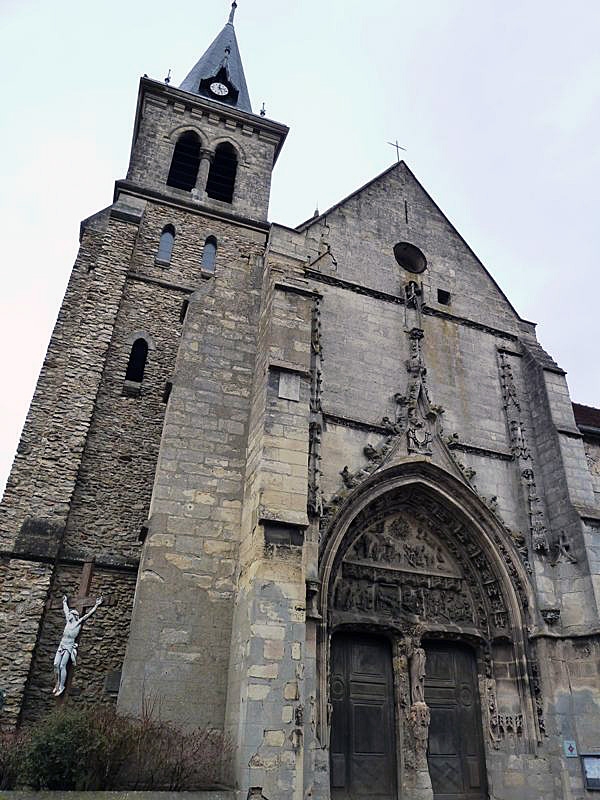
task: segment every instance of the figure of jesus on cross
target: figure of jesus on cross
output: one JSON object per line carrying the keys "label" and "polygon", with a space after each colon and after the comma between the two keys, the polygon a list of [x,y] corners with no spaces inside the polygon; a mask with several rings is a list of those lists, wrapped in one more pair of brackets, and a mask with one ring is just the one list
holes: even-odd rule
{"label": "figure of jesus on cross", "polygon": [[58,697],[64,692],[67,678],[67,669],[69,661],[75,666],[77,655],[77,638],[81,630],[82,625],[97,609],[102,602],[102,597],[98,598],[90,610],[81,618],[78,611],[69,608],[66,596],[63,596],[63,607],[66,623],[61,640],[54,659],[54,669],[56,676],[56,683],[53,689],[53,694]]}
{"label": "figure of jesus on cross", "polygon": [[[66,622],[53,664],[56,677],[56,682],[52,693],[57,697],[64,693],[66,686],[68,665],[70,661],[75,666],[77,657],[77,640],[83,624],[97,609],[103,603],[103,598],[99,597],[89,611],[82,616],[73,608],[69,608],[67,597],[63,595],[62,606]],[[93,568],[91,562],[86,562],[83,569],[82,581],[80,587],[79,597],[74,605],[80,605],[83,611],[87,603],[87,597],[84,596],[89,588]]]}

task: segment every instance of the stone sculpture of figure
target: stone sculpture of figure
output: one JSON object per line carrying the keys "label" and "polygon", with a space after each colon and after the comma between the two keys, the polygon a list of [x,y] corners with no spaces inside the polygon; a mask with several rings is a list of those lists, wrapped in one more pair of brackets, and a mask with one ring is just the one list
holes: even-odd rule
{"label": "stone sculpture of figure", "polygon": [[64,692],[66,684],[68,663],[76,664],[77,652],[77,638],[81,630],[82,624],[95,612],[102,602],[102,597],[98,598],[95,604],[88,613],[81,617],[77,611],[68,607],[67,596],[63,596],[63,607],[66,623],[60,643],[55,656],[53,665],[56,677],[56,683],[53,689],[53,695],[58,696]]}
{"label": "stone sculpture of figure", "polygon": [[426,657],[425,650],[421,647],[417,645],[412,651],[410,658],[409,670],[411,687],[412,703],[425,703],[424,690],[425,668]]}

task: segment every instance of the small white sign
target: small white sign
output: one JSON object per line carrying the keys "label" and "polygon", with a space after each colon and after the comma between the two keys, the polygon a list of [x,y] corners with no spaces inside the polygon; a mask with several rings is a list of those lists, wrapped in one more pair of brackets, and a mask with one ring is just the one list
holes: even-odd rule
{"label": "small white sign", "polygon": [[572,740],[563,740],[563,746],[565,757],[570,758],[575,758],[578,756],[576,742]]}
{"label": "small white sign", "polygon": [[297,402],[299,401],[300,387],[300,376],[299,374],[281,370],[279,378],[279,397],[285,399]]}

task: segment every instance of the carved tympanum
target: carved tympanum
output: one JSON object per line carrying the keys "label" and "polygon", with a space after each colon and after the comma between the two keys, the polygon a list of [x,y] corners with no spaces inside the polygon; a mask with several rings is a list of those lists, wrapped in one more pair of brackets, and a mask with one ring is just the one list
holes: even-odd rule
{"label": "carved tympanum", "polygon": [[[377,498],[357,515],[346,534],[344,543],[339,549],[328,593],[330,610],[339,623],[384,622],[403,629],[407,621],[423,622],[438,628],[458,626],[464,629],[476,629],[484,636],[508,630],[509,616],[499,576],[473,534],[452,514],[430,495],[419,490],[413,490],[401,496]],[[526,605],[527,596],[515,572],[518,593]],[[508,551],[504,548],[506,564],[515,573]]]}

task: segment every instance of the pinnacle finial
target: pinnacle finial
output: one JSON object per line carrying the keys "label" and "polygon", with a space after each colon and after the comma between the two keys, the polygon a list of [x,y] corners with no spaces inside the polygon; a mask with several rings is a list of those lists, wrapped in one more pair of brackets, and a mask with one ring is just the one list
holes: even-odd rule
{"label": "pinnacle finial", "polygon": [[235,12],[237,8],[237,4],[236,0],[233,0],[230,13],[228,22],[229,24],[233,24],[234,20]]}

